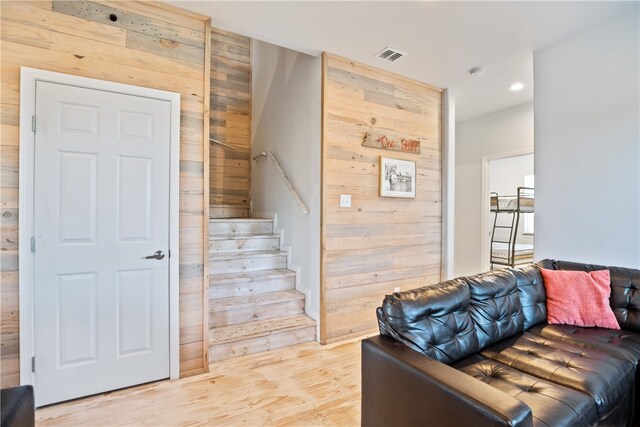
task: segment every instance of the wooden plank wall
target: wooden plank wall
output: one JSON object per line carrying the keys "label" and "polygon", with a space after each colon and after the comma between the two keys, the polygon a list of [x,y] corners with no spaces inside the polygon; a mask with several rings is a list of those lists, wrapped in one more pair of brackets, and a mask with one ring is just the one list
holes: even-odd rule
{"label": "wooden plank wall", "polygon": [[251,119],[251,63],[250,38],[218,29],[211,29],[211,98],[210,137],[233,147],[229,148],[215,143],[210,143],[210,204],[217,205],[249,207],[251,141],[250,137]]}
{"label": "wooden plank wall", "polygon": [[[377,327],[375,309],[380,306],[385,294],[392,293],[395,287],[409,289],[440,281],[441,274],[441,202],[442,198],[441,135],[442,91],[425,84],[325,53],[323,60],[322,217],[321,304],[321,342],[326,343],[374,331]],[[417,195],[415,199],[379,198],[378,193],[379,158],[381,156],[417,161]],[[421,141],[421,155],[362,147],[363,137],[367,131],[401,136]],[[352,208],[339,208],[339,194],[352,194]]]}
{"label": "wooden plank wall", "polygon": [[[0,5],[1,21],[1,64],[0,215],[2,237],[0,245],[1,294],[0,311],[1,385],[5,387],[19,383],[18,231],[19,69],[23,66],[177,92],[181,92],[180,234],[180,368],[183,376],[208,370],[207,351],[203,306],[208,258],[203,240],[208,234],[207,208],[208,202],[204,196],[208,180],[206,164],[208,157],[205,133],[208,123],[205,84],[208,80],[205,49],[208,43],[209,18],[184,11],[161,3],[137,1],[68,1],[1,1]],[[111,12],[119,17],[115,23],[108,18]]]}

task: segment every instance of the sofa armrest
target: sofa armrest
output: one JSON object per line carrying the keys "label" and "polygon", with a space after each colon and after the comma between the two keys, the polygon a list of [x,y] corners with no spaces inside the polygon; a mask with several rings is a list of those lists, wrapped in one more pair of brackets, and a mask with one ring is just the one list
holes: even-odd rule
{"label": "sofa armrest", "polygon": [[532,426],[532,417],[530,408],[518,400],[487,384],[436,360],[419,353],[388,337],[376,336],[362,341],[362,390],[361,425],[366,426],[457,426],[464,425],[483,426]]}

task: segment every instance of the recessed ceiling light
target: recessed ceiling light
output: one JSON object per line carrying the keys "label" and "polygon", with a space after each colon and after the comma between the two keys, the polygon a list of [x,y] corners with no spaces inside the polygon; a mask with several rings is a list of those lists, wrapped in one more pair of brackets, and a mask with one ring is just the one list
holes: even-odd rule
{"label": "recessed ceiling light", "polygon": [[472,68],[468,71],[471,76],[474,77],[479,77],[483,75],[485,70],[484,69],[483,67],[477,66]]}
{"label": "recessed ceiling light", "polygon": [[513,83],[510,87],[510,90],[513,91],[519,91],[523,89],[524,88],[524,84],[519,82],[515,82],[517,83]]}

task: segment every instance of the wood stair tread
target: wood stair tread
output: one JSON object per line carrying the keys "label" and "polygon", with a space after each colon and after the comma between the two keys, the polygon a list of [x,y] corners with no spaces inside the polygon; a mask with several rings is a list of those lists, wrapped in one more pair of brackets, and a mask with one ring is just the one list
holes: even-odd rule
{"label": "wood stair tread", "polygon": [[310,327],[315,327],[316,321],[304,314],[299,314],[292,316],[282,317],[214,328],[210,329],[209,334],[210,347],[212,345],[263,337],[278,333]]}
{"label": "wood stair tread", "polygon": [[270,234],[260,233],[258,234],[231,234],[227,235],[221,234],[217,234],[211,235],[209,239],[214,241],[227,240],[255,239],[264,239],[279,238],[279,235],[275,234]]}
{"label": "wood stair tread", "polygon": [[224,260],[228,260],[250,258],[268,257],[275,256],[286,256],[288,252],[279,250],[267,250],[265,251],[243,251],[227,252],[215,253],[209,254],[209,259],[219,261]]}
{"label": "wood stair tread", "polygon": [[209,279],[210,285],[237,283],[245,282],[245,283],[271,279],[282,277],[290,277],[295,275],[294,271],[287,269],[275,269],[271,270],[264,270],[244,272],[232,273],[210,274]]}
{"label": "wood stair tread", "polygon": [[297,290],[286,290],[284,291],[277,291],[260,294],[244,296],[236,296],[217,299],[210,299],[210,306],[209,310],[216,313],[256,306],[258,306],[274,304],[297,300],[303,300],[306,296]]}
{"label": "wood stair tread", "polygon": [[269,223],[273,221],[272,219],[266,218],[257,218],[251,217],[253,218],[211,218],[210,217],[209,222],[217,223],[240,222],[244,222]]}

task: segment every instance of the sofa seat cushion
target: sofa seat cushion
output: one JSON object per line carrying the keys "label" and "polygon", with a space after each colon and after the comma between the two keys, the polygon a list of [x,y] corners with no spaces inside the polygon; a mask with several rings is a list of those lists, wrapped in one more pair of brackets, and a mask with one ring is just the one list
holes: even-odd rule
{"label": "sofa seat cushion", "polygon": [[485,349],[480,353],[485,357],[495,360],[519,370],[543,379],[562,385],[587,394],[595,401],[599,418],[604,418],[613,410],[620,401],[626,399],[632,389],[635,378],[635,365],[627,360],[613,357],[608,353],[584,348],[535,335],[527,332],[520,336],[504,340]]}
{"label": "sofa seat cushion", "polygon": [[475,355],[456,363],[453,367],[469,375],[494,387],[526,404],[532,410],[533,426],[588,426],[596,424],[598,419],[594,401],[587,395],[577,391],[539,378],[520,371],[493,360]]}
{"label": "sofa seat cushion", "polygon": [[585,328],[568,325],[556,325],[540,324],[530,329],[529,332],[543,337],[576,345],[580,347],[602,351],[637,364],[640,359],[640,333],[624,330],[618,330],[602,328]]}

